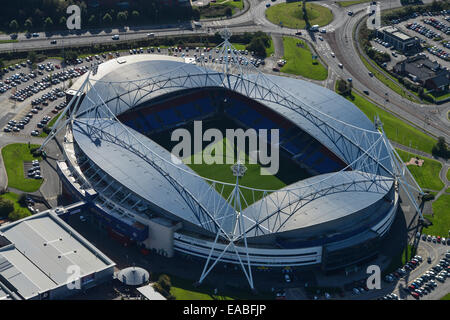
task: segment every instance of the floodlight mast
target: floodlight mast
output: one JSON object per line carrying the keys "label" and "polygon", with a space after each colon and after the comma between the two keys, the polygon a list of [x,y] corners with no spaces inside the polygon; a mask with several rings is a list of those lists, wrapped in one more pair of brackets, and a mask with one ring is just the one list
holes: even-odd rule
{"label": "floodlight mast", "polygon": [[[247,169],[244,164],[239,161],[231,167],[233,175],[236,176],[236,184],[228,200],[234,206],[236,214],[235,224],[229,238],[230,242],[225,247],[210,267],[209,264],[218,241],[220,232],[218,232],[211,248],[198,283],[200,284],[212,270],[216,264],[220,261],[222,257],[230,247],[233,248],[237,258],[251,289],[255,291],[248,248],[245,228],[244,227],[243,218],[241,214],[242,210],[242,204],[240,199],[242,195],[239,182],[240,177],[243,177]],[[246,259],[246,264],[241,258],[240,254],[237,249],[235,243],[243,237]]]}

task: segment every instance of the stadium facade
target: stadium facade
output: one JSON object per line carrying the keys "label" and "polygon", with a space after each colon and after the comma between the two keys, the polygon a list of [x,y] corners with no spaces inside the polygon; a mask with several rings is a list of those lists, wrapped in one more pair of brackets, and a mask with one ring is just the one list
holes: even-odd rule
{"label": "stadium facade", "polygon": [[[206,265],[200,277],[200,283],[218,262],[240,265],[253,289],[252,267],[271,268],[317,266],[325,270],[333,270],[360,262],[376,255],[380,241],[388,232],[395,218],[399,201],[399,188],[413,188],[421,192],[420,187],[401,184],[401,178],[409,173],[390,144],[378,122],[374,125],[358,108],[342,97],[327,89],[306,81],[255,72],[226,42],[222,49],[224,59],[222,64],[195,63],[193,59],[156,55],[139,55],[110,60],[102,64],[94,74],[90,73],[75,84],[76,93],[65,111],[67,118],[60,117],[48,139],[64,131],[64,160],[58,162],[58,170],[66,190],[75,197],[88,203],[95,217],[115,236],[167,256],[188,255],[202,260]],[[263,190],[201,177],[186,165],[172,163],[170,151],[149,138],[152,134],[173,129],[196,120],[204,120],[214,116],[225,116],[234,120],[243,128],[280,129],[279,149],[310,174],[308,178],[290,184],[278,190]],[[220,190],[234,188],[228,198]],[[256,199],[243,206],[244,197]]]}

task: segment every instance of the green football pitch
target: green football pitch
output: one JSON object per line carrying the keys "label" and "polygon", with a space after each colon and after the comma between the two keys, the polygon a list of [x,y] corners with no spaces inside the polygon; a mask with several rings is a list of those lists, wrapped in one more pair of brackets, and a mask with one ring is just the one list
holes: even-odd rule
{"label": "green football pitch", "polygon": [[[182,159],[184,163],[199,175],[205,178],[218,181],[233,184],[231,185],[215,184],[216,190],[227,200],[234,188],[236,182],[236,178],[233,174],[231,168],[238,158],[237,151],[226,137],[222,140],[214,143],[210,146],[210,142],[203,144],[201,164],[195,164],[194,161],[195,154],[189,155]],[[240,185],[251,188],[265,190],[278,190],[293,183],[311,176],[307,171],[301,168],[287,155],[284,155],[280,150],[279,161],[279,171],[274,175],[266,174],[269,172],[259,163],[249,163],[249,156],[245,153],[240,154],[247,169],[244,175],[240,180]],[[225,133],[225,128],[232,129],[240,128],[233,120],[223,117],[203,121],[203,130],[210,128],[217,128]],[[261,191],[255,191],[244,188],[241,188],[241,201],[242,207],[246,207],[262,198],[267,194]],[[170,132],[166,131],[157,135],[152,135],[150,138],[168,150],[171,151],[174,145],[170,140]],[[217,163],[207,164],[205,160],[208,156],[222,159],[221,163]],[[217,144],[222,146],[222,155],[216,156],[212,150]],[[192,132],[192,124],[182,127]],[[210,183],[214,182],[206,180]]]}

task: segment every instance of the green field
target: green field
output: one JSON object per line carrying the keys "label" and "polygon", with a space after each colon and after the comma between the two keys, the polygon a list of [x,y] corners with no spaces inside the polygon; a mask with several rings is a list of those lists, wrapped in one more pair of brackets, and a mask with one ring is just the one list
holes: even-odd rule
{"label": "green field", "polygon": [[328,76],[328,70],[317,60],[312,60],[312,54],[306,42],[292,37],[283,37],[284,54],[284,58],[287,62],[280,70],[285,73],[293,74],[316,80],[325,80]]}
{"label": "green field", "polygon": [[450,293],[447,294],[443,297],[439,300],[450,300]]}
{"label": "green field", "polygon": [[424,233],[436,236],[448,237],[450,229],[450,195],[446,194],[442,194],[439,198],[432,203],[433,212],[433,216],[429,215],[424,215],[428,220],[432,222],[432,225],[426,228],[424,228],[423,233]]}
{"label": "green field", "polygon": [[[417,182],[422,189],[435,190],[440,191],[444,186],[443,182],[440,180],[439,175],[442,165],[440,162],[427,158],[418,155],[419,159],[425,160],[421,167],[410,165],[408,167],[409,170],[414,177]],[[404,162],[408,162],[412,157],[417,157],[417,155],[397,149],[398,153]]]}
{"label": "green field", "polygon": [[215,2],[210,2],[211,6],[218,5],[223,5],[232,7],[234,9],[243,9],[244,7],[244,5],[243,0],[236,1],[232,0],[218,0],[214,3]]}
{"label": "green field", "polygon": [[[2,155],[6,170],[8,178],[8,187],[14,188],[26,192],[32,192],[37,191],[40,187],[43,181],[42,179],[38,180],[25,178],[24,171],[24,162],[30,162],[35,159],[41,160],[41,157],[36,158],[31,154],[27,144],[21,144],[17,143],[5,146],[2,150]],[[37,148],[40,146],[31,144],[29,148]]]}
{"label": "green field", "polygon": [[352,94],[354,98],[352,101],[351,97],[347,97],[347,99],[352,102],[365,113],[368,118],[373,122],[374,116],[378,114],[383,124],[384,131],[389,139],[403,145],[407,146],[411,143],[411,147],[431,154],[432,148],[436,141],[436,140],[419,130],[377,106],[357,93],[353,92]]}
{"label": "green field", "polygon": [[26,207],[22,207],[19,203],[18,201],[19,199],[19,195],[15,193],[9,192],[2,195],[0,195],[0,198],[7,199],[13,202],[14,204],[14,212],[9,214],[9,219],[13,221],[21,219],[31,215],[30,211]]}
{"label": "green field", "polygon": [[371,0],[358,0],[354,1],[341,1],[337,3],[340,7],[347,7],[353,5],[369,2]]}
{"label": "green field", "polygon": [[[282,188],[287,185],[274,175],[261,175],[260,172],[261,166],[258,164],[249,164],[249,159],[248,155],[245,155],[245,165],[247,169],[244,176],[240,180],[241,185],[260,189],[277,190]],[[236,178],[232,173],[231,168],[232,164],[226,164],[226,151],[223,151],[223,164],[193,164],[195,155],[184,159],[183,161],[194,171],[201,176],[207,178],[233,184],[236,182]],[[245,207],[262,198],[263,194],[259,192],[254,193],[250,190],[240,189],[244,196],[241,200],[242,206]],[[218,145],[223,145],[223,150],[230,150],[232,147],[230,142],[225,138],[221,141],[217,142]],[[233,186],[225,186],[222,195],[226,200],[233,190]],[[209,153],[206,148],[202,151],[204,160],[207,154],[212,154],[214,157],[214,152]],[[220,193],[222,190],[222,185],[217,185],[216,188]],[[245,197],[247,204],[243,201]]]}
{"label": "green field", "polygon": [[16,43],[19,41],[17,40],[9,39],[11,40],[0,40],[0,44],[7,43]]}
{"label": "green field", "polygon": [[[304,29],[306,25],[303,15],[302,2],[293,2],[289,3],[282,3],[269,7],[266,11],[266,16],[268,20],[277,25],[281,24],[285,27],[295,29]],[[316,4],[308,3],[306,5],[308,18],[309,18],[310,25],[316,25],[323,26],[329,24],[333,19],[333,15],[330,9]]]}
{"label": "green field", "polygon": [[273,298],[273,294],[265,293],[252,294],[248,291],[244,289],[234,288],[230,288],[225,291],[227,292],[221,292],[220,291],[218,295],[214,295],[214,288],[210,287],[207,285],[203,284],[199,287],[194,287],[191,281],[179,278],[174,276],[170,276],[171,281],[172,285],[170,291],[173,296],[175,296],[176,300],[245,300],[260,299],[265,300]]}

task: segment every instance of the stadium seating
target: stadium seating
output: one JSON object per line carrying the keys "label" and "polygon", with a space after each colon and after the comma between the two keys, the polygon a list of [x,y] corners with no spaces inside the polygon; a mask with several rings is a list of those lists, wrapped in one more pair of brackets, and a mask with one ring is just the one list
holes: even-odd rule
{"label": "stadium seating", "polygon": [[[268,142],[272,141],[270,129],[279,129],[279,147],[289,153],[293,160],[321,173],[333,172],[342,169],[345,165],[336,156],[309,135],[280,115],[256,103],[250,104],[240,97],[227,97],[228,102],[224,112],[232,118],[238,120],[244,127],[257,129],[268,129]],[[156,130],[167,129],[180,123],[204,118],[218,111],[211,98],[198,93],[196,93],[188,98],[178,98],[153,106],[136,110],[123,116],[124,123],[134,129],[145,134],[150,134]]]}

